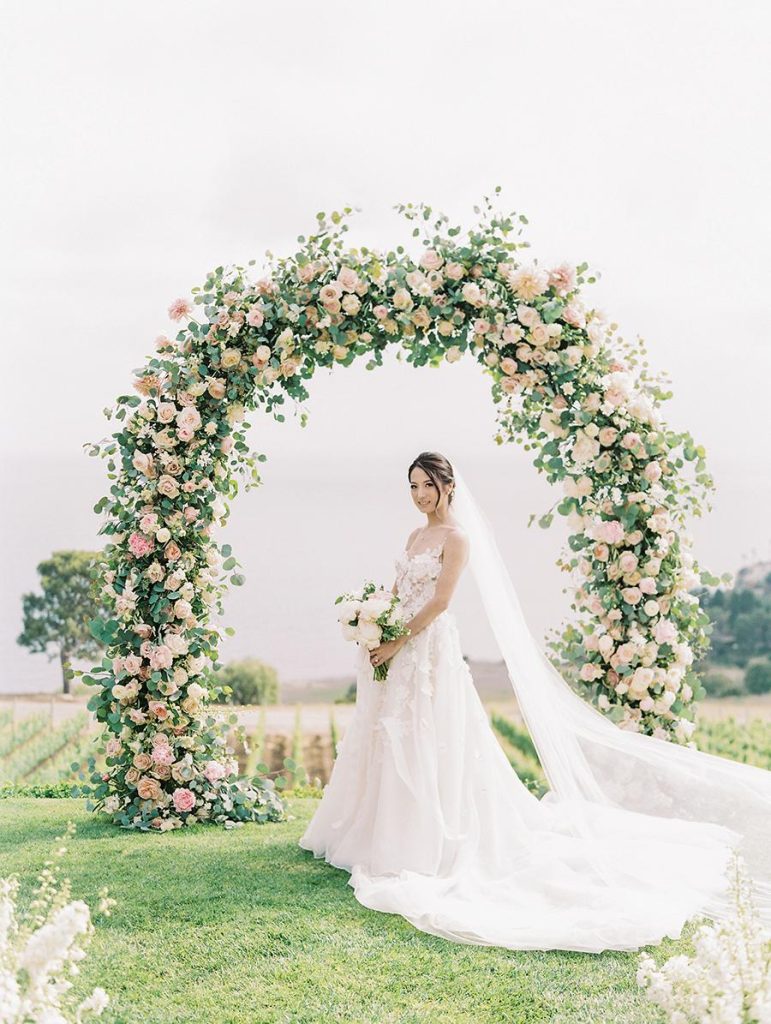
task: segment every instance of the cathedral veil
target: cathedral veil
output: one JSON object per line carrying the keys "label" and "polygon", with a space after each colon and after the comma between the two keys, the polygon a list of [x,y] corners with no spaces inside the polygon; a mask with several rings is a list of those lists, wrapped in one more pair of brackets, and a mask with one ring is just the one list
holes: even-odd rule
{"label": "cathedral veil", "polygon": [[[523,718],[533,740],[551,789],[541,802],[553,808],[572,833],[596,840],[600,862],[602,858],[602,831],[615,816],[623,832],[626,811],[647,816],[651,835],[689,831],[689,823],[712,823],[716,838],[737,848],[744,858],[765,928],[771,928],[771,772],[660,739],[621,729],[578,695],[553,666],[527,626],[516,591],[496,543],[491,526],[456,467],[452,512],[466,531],[470,544],[470,567],[511,682]],[[711,907],[708,915],[719,919],[729,912],[725,900]],[[597,868],[613,874],[616,866],[605,863]]]}

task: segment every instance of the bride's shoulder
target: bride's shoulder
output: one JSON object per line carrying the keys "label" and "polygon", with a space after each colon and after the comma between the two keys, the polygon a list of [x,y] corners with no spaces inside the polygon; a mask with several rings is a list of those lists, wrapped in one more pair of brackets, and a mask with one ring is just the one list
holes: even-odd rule
{"label": "bride's shoulder", "polygon": [[454,550],[465,555],[469,549],[469,542],[467,534],[463,527],[458,524],[452,524],[448,526],[444,542],[444,550]]}

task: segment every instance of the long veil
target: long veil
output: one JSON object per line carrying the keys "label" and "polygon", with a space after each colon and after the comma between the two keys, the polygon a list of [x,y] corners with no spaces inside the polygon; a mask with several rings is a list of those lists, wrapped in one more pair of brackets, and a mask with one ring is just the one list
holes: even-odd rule
{"label": "long veil", "polygon": [[[470,567],[507,670],[521,713],[535,745],[551,790],[542,800],[557,810],[564,808],[574,833],[600,839],[597,823],[608,809],[670,819],[673,829],[680,822],[702,822],[720,826],[742,837],[738,845],[751,878],[764,926],[771,927],[771,775],[769,771],[619,728],[574,692],[544,654],[527,625],[518,598],[488,521],[456,467],[452,512],[467,532],[470,543]],[[720,917],[728,912],[725,905],[710,916]]]}

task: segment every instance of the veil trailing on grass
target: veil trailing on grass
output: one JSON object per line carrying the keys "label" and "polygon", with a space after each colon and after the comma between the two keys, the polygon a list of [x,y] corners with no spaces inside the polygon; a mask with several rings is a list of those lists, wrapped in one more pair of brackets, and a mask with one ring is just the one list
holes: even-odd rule
{"label": "veil trailing on grass", "polygon": [[[551,790],[541,802],[553,808],[559,821],[573,834],[597,841],[598,871],[614,875],[619,868],[604,851],[603,838],[615,821],[619,834],[673,840],[672,854],[677,857],[677,835],[682,833],[684,853],[690,837],[700,832],[699,824],[712,823],[714,839],[734,846],[744,858],[765,928],[771,928],[771,772],[656,738],[623,730],[576,694],[548,659],[527,626],[516,591],[497,546],[491,526],[456,467],[452,510],[471,542],[469,564],[526,725],[534,742]],[[729,912],[726,900],[721,899],[708,910],[711,917],[722,918]],[[649,816],[643,823],[635,815]]]}

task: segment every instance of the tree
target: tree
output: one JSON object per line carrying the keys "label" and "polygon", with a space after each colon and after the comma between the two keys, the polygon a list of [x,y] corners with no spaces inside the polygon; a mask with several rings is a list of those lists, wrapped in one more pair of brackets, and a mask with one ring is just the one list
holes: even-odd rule
{"label": "tree", "polygon": [[[42,594],[29,593],[23,595],[23,629],[16,642],[34,653],[47,653],[50,661],[58,654],[62,672],[64,693],[70,693],[71,658],[95,658],[101,653],[102,647],[90,632],[89,621],[106,614],[97,595],[91,571],[95,560],[102,556],[100,552],[64,550],[51,553],[51,558],[40,563],[36,568],[41,580]],[[53,653],[48,653],[51,645],[57,647]]]}
{"label": "tree", "polygon": [[278,702],[279,694],[278,676],[275,669],[256,658],[246,658],[231,662],[217,672],[212,678],[214,685],[232,687],[232,692],[225,698],[230,704],[274,704]]}
{"label": "tree", "polygon": [[748,693],[759,694],[771,692],[771,661],[763,660],[759,660],[749,664],[745,676],[745,685]]}

